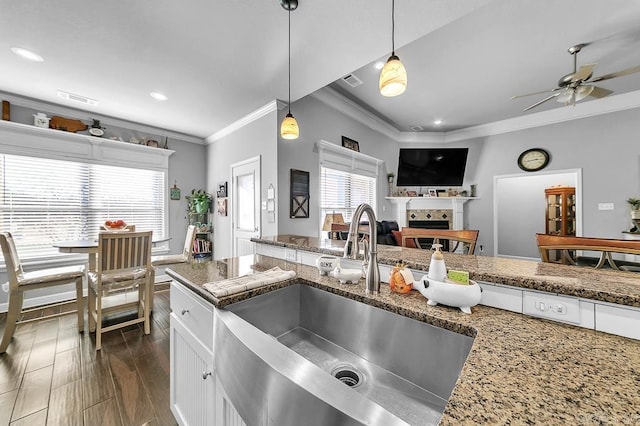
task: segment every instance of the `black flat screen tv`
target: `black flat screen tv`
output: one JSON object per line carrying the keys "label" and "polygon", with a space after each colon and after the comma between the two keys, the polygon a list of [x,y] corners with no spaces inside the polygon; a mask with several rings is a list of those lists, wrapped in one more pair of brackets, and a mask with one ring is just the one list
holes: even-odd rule
{"label": "black flat screen tv", "polygon": [[396,186],[461,186],[463,182],[468,152],[468,148],[401,148],[399,151],[399,157],[397,179]]}

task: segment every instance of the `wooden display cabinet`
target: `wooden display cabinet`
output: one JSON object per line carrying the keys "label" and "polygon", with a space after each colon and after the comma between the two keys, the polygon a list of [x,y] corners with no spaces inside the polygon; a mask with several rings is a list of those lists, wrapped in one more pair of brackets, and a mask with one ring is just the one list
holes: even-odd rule
{"label": "wooden display cabinet", "polygon": [[[546,226],[545,233],[550,235],[567,236],[576,236],[576,210],[575,203],[576,199],[575,192],[575,187],[561,186],[556,186],[545,189],[546,206],[545,221]],[[567,261],[562,256],[560,251],[556,250],[549,254],[551,261],[560,262]]]}

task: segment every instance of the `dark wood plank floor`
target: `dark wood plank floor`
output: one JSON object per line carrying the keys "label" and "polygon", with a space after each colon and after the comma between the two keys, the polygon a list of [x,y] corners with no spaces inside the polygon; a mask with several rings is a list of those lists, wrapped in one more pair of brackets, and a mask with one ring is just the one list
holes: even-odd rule
{"label": "dark wood plank floor", "polygon": [[[176,425],[169,406],[169,292],[166,288],[156,292],[150,335],[144,335],[141,324],[103,334],[103,345],[101,351],[95,352],[95,335],[88,332],[88,323],[85,319],[85,331],[78,334],[76,314],[72,313],[55,318],[19,325],[13,340],[5,354],[0,355],[0,425],[165,425]],[[51,313],[51,309],[73,310],[74,303],[60,307],[42,310],[30,315],[35,317]],[[6,314],[0,314],[0,338],[5,326]]]}

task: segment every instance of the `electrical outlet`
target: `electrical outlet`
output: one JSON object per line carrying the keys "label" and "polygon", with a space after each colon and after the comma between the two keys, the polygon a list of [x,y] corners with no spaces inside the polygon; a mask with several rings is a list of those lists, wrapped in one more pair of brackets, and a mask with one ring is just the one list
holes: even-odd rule
{"label": "electrical outlet", "polygon": [[8,283],[3,283],[2,285],[2,289],[4,292],[8,292],[9,290],[9,283],[7,282]]}
{"label": "electrical outlet", "polygon": [[285,259],[288,261],[292,262],[296,262],[297,258],[296,251],[297,250],[285,249]]}
{"label": "electrical outlet", "polygon": [[479,252],[482,253],[484,252],[484,247],[483,245],[479,245]]}
{"label": "electrical outlet", "polygon": [[530,315],[546,318],[569,323],[580,324],[580,309],[578,299],[569,297],[543,294],[529,291],[525,291],[523,299],[524,307],[524,313]]}

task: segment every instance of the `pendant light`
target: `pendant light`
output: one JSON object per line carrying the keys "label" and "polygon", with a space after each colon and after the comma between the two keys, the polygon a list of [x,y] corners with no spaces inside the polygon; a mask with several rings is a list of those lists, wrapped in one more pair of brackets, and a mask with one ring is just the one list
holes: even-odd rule
{"label": "pendant light", "polygon": [[379,89],[381,94],[386,97],[393,97],[401,94],[406,90],[407,82],[407,75],[406,70],[399,57],[395,55],[395,0],[392,0],[392,52],[384,66],[380,74],[379,85]]}
{"label": "pendant light", "polygon": [[299,126],[294,116],[292,115],[290,107],[291,99],[291,11],[296,9],[298,5],[298,0],[280,0],[281,6],[288,11],[289,16],[288,19],[289,30],[288,64],[288,112],[281,124],[280,132],[283,139],[292,140],[299,138]]}

